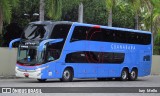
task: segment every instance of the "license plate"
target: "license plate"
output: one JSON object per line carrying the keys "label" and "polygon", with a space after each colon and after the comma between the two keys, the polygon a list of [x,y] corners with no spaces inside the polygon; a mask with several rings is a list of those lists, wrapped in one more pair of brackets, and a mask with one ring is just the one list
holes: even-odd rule
{"label": "license plate", "polygon": [[24,73],[25,78],[26,77],[29,77],[29,73]]}

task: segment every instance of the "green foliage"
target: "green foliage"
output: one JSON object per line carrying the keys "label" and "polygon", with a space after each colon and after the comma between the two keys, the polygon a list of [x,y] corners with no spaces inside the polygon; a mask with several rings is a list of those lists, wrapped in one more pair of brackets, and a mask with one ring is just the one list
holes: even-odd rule
{"label": "green foliage", "polygon": [[[29,0],[20,0],[19,2],[19,6],[13,9],[13,10],[17,10],[15,11],[13,11],[12,15],[13,19],[12,17],[12,22],[17,22],[23,29],[29,22],[34,21],[38,21],[39,20],[39,16],[33,16],[34,13],[39,13],[39,0],[32,0],[32,2]],[[23,15],[25,14],[28,14],[28,16]]]}
{"label": "green foliage", "polygon": [[[143,30],[151,30],[154,32],[155,42],[154,41],[155,46],[154,49],[157,50],[153,52],[156,54],[160,54],[160,26],[160,8],[159,3],[160,5],[160,0],[45,0],[45,20],[54,20],[77,21],[78,19],[78,8],[80,3],[83,3],[84,7],[84,22],[94,24],[107,25],[110,10],[112,9],[113,27],[134,28],[135,24],[135,15],[138,14],[139,22],[139,23],[144,25],[143,27],[139,25],[139,27]],[[0,0],[0,10],[3,10],[3,14],[4,20],[6,24],[10,22],[16,22],[22,27],[26,26],[29,22],[39,20],[38,16],[33,16],[34,13],[39,13],[39,0]],[[25,13],[30,15],[28,16],[24,16]]]}
{"label": "green foliage", "polygon": [[[100,0],[77,0],[77,2],[73,2],[69,5],[68,3],[68,5],[66,4],[64,8],[63,6],[63,9],[62,20],[71,21],[76,21],[77,23],[78,17],[78,8],[80,3],[82,2],[84,7],[84,22],[87,23],[98,24],[102,25],[106,25],[107,21],[107,15],[106,6],[104,2],[105,2],[105,0],[101,0],[101,2],[98,1]],[[71,0],[67,0],[65,1],[69,1]],[[66,7],[68,8],[65,8]]]}
{"label": "green foliage", "polygon": [[129,5],[125,5],[121,3],[122,4],[120,4],[117,6],[113,8],[113,26],[116,27],[129,28],[134,29],[134,15],[133,11]]}
{"label": "green foliage", "polygon": [[62,12],[62,0],[46,0],[45,4],[46,2],[46,11],[48,12],[46,12],[49,17],[55,20],[57,20],[61,18]]}
{"label": "green foliage", "polygon": [[0,0],[0,10],[2,10],[3,21],[7,23],[11,23],[10,22],[12,15],[11,17],[11,12],[13,7],[17,7],[18,5],[19,0]]}
{"label": "green foliage", "polygon": [[159,55],[160,55],[160,30],[159,30],[154,43],[155,43],[154,46],[154,54]]}
{"label": "green foliage", "polygon": [[4,21],[8,23],[10,23],[11,15],[11,6],[9,0],[1,0],[0,3],[0,8],[1,6],[0,10],[2,10],[2,14],[3,20]]}
{"label": "green foliage", "polygon": [[101,0],[101,2],[100,2],[97,0],[91,0],[93,1],[88,2],[90,1],[86,2],[88,1],[83,2],[84,6],[84,22],[89,23],[95,24],[106,25],[107,21],[107,14],[106,7],[104,1],[105,0]]}
{"label": "green foliage", "polygon": [[116,1],[117,3],[117,0],[105,0],[105,4],[107,9],[110,10],[112,9],[115,4]]}

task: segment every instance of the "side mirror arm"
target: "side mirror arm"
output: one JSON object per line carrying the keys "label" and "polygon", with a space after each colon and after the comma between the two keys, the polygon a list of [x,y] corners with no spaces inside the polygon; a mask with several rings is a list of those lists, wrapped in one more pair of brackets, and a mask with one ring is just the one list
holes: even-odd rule
{"label": "side mirror arm", "polygon": [[12,47],[13,43],[17,42],[21,40],[21,38],[19,38],[12,40],[9,44],[9,49],[12,49],[13,45]]}

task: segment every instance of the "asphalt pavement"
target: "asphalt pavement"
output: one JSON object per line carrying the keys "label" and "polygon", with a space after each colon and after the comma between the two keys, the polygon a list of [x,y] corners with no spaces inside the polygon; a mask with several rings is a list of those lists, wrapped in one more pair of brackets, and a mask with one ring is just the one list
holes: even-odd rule
{"label": "asphalt pavement", "polygon": [[[98,80],[94,78],[90,79],[74,79],[74,81],[72,82],[59,82],[61,81],[57,79],[47,80],[47,81],[43,83],[39,82],[35,79],[24,78],[14,79],[5,79],[1,78],[0,81],[0,86],[2,91],[2,88],[17,88],[29,88],[33,87],[38,89],[45,87],[43,88],[48,88],[48,89],[45,90],[50,90],[49,88],[57,88],[56,90],[59,92],[54,92],[54,90],[53,89],[53,93],[41,93],[43,94],[38,93],[34,94],[36,93],[29,94],[31,95],[36,96],[56,96],[54,95],[63,96],[76,96],[74,95],[82,96],[86,96],[90,95],[95,96],[109,96],[107,95],[114,96],[160,96],[159,92],[160,90],[160,75],[150,75],[152,76],[141,77],[137,78],[139,79],[135,81],[124,81],[112,80],[98,81]],[[18,91],[13,91],[16,93],[1,93],[0,96],[11,96],[16,95],[14,96],[21,95],[25,95],[27,96],[28,94],[19,94]],[[135,93],[129,93],[128,91],[132,89],[134,90],[134,88],[138,88],[139,92]],[[84,90],[79,92],[73,91],[77,88],[81,88]],[[112,91],[108,93],[100,89],[104,88],[104,90],[110,90]],[[67,90],[70,89],[68,92],[63,90],[63,88],[66,88]],[[147,88],[153,92],[146,92],[149,91],[144,88]],[[112,88],[116,90],[114,94],[114,91],[113,92],[111,88]],[[85,90],[84,88],[90,88]],[[124,91],[121,93],[117,93],[120,92],[122,91]],[[57,89],[60,87],[62,89]],[[87,92],[85,93],[80,93],[82,92]],[[120,90],[118,89],[116,88],[120,88]],[[29,90],[27,89],[24,91]],[[151,90],[153,89],[155,89],[155,90]],[[97,90],[95,89],[98,88]],[[100,93],[95,93],[98,92]],[[124,87],[125,89],[123,89]],[[125,92],[126,89],[126,93]],[[62,90],[62,94],[61,92]],[[131,88],[128,88],[129,87]],[[107,89],[108,88],[110,89]],[[87,90],[89,91],[86,91]],[[94,90],[96,91],[93,91]],[[99,90],[101,91],[98,91]],[[144,91],[145,90],[145,93]]]}

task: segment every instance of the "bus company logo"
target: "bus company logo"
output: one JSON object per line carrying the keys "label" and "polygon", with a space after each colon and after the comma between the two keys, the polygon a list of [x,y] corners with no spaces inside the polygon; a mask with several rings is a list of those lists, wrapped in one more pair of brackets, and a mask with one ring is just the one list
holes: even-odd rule
{"label": "bus company logo", "polygon": [[26,42],[25,45],[36,45],[36,43],[32,42]]}
{"label": "bus company logo", "polygon": [[2,88],[2,93],[11,93],[11,88]]}
{"label": "bus company logo", "polygon": [[131,45],[124,45],[112,44],[111,47],[111,49],[116,50],[135,50],[136,49],[135,46]]}

